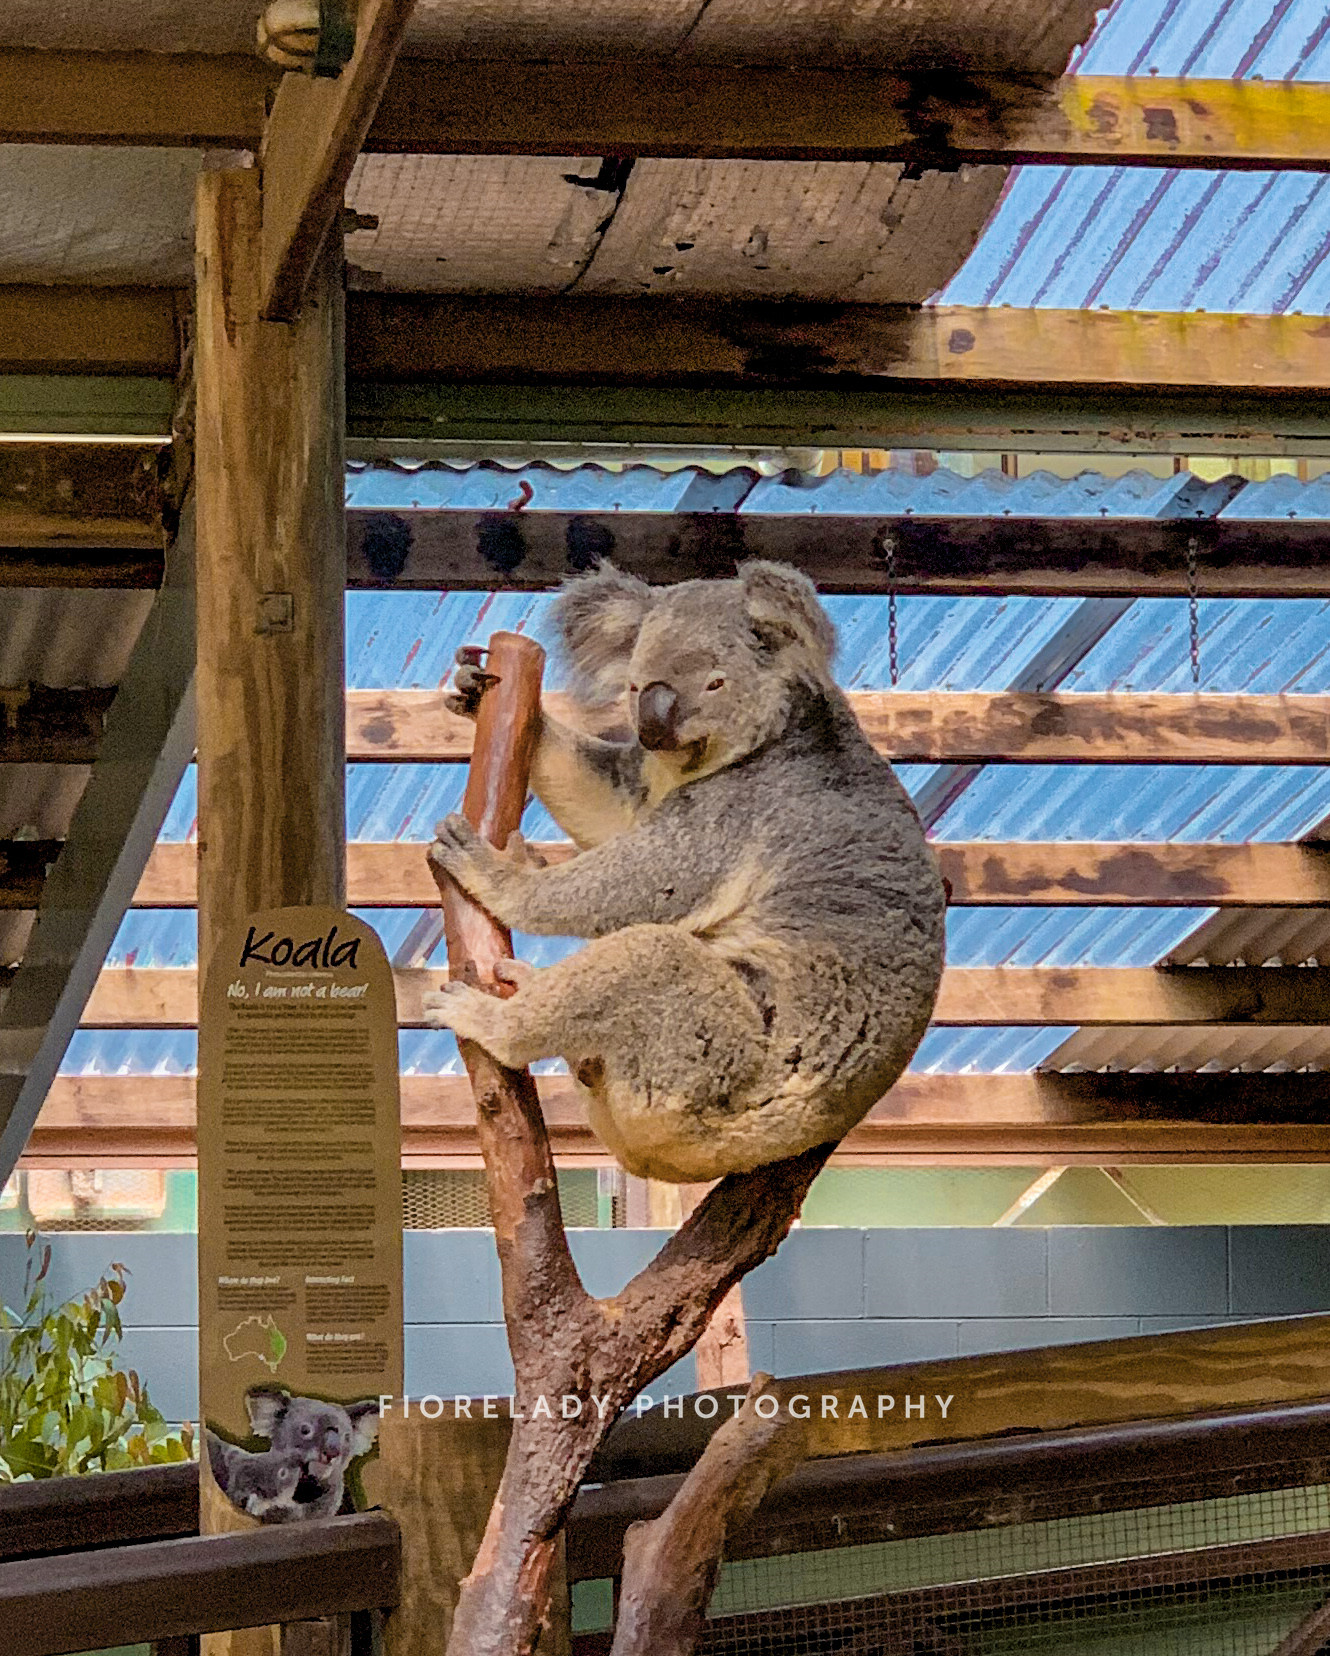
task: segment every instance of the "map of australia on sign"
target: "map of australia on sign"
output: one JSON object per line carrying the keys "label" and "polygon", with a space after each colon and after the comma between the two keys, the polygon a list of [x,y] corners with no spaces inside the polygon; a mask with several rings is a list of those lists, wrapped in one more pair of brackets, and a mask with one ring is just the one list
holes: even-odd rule
{"label": "map of australia on sign", "polygon": [[223,1338],[223,1346],[230,1361],[237,1362],[248,1356],[253,1356],[275,1373],[287,1349],[287,1340],[270,1315],[249,1317]]}

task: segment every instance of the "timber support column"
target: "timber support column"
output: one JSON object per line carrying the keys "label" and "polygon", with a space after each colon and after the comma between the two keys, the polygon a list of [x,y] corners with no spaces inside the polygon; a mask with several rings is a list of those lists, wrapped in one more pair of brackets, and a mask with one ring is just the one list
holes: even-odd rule
{"label": "timber support column", "polygon": [[[344,301],[340,236],[334,231],[312,277],[301,314],[289,324],[259,320],[262,195],[258,169],[203,173],[197,203],[196,469],[198,656],[199,959],[201,980],[220,933],[258,909],[311,904],[345,907],[345,726]],[[253,1629],[205,1639],[212,1656],[265,1656],[276,1649],[276,1629]],[[202,1530],[254,1527],[213,1488],[203,1455]]]}

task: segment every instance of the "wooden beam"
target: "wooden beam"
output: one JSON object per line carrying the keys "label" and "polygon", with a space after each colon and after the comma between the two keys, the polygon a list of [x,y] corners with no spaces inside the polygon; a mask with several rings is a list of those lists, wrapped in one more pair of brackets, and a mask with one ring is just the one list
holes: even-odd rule
{"label": "wooden beam", "polygon": [[67,373],[174,377],[178,371],[182,331],[188,308],[174,290],[159,288],[112,288],[10,285],[0,288],[0,374]]}
{"label": "wooden beam", "polygon": [[[45,441],[0,442],[0,585],[153,586],[160,584],[162,529],[157,470],[160,443]],[[0,319],[4,315],[12,289],[0,289]]]}
{"label": "wooden beam", "polygon": [[[833,1162],[842,1165],[1118,1165],[1123,1163],[1330,1162],[1330,1072],[1269,1073],[923,1074],[910,1071],[846,1138]],[[188,1165],[194,1153],[194,1083],[192,1075],[60,1076],[52,1085],[23,1165],[82,1166]],[[464,1077],[402,1076],[403,1154],[406,1165],[480,1166],[474,1106]],[[587,1125],[584,1108],[565,1077],[539,1077],[539,1091],[555,1151],[565,1165],[604,1165],[611,1159]]]}
{"label": "wooden beam", "polygon": [[174,1636],[312,1618],[324,1613],[392,1606],[398,1599],[401,1547],[398,1526],[385,1513],[352,1514],[315,1523],[256,1528],[242,1534],[196,1536],[0,1564],[0,1641],[9,1656],[55,1656],[126,1641],[137,1644]]}
{"label": "wooden beam", "polygon": [[345,829],[343,728],[344,630],[342,303],[340,244],[330,245],[317,287],[296,326],[261,321],[262,283],[258,254],[261,201],[258,173],[240,169],[202,175],[200,182],[196,477],[199,518],[199,812],[203,849],[199,860],[200,958],[207,961],[219,932],[257,909],[305,902],[343,906]]}
{"label": "wooden beam", "polygon": [[[1301,967],[1073,968],[946,968],[932,1023],[937,1027],[1059,1026],[1112,1027],[1310,1026],[1330,1023],[1330,969]],[[192,968],[104,968],[82,1018],[84,1027],[185,1028],[197,1024],[197,973]],[[410,1028],[428,1027],[422,998],[447,980],[442,968],[398,968],[395,973],[399,1025]]]}
{"label": "wooden beam", "polygon": [[[877,70],[650,63],[541,63],[488,59],[484,62],[400,61],[389,79],[362,147],[380,153],[738,158],[847,161],[904,160],[924,165],[1024,162],[1320,170],[1330,165],[1326,87],[1317,83],[1089,76],[1046,79],[936,72],[908,75]],[[0,53],[0,141],[257,148],[278,73],[254,57],[16,50]]]}
{"label": "wooden beam", "polygon": [[348,374],[369,381],[478,383],[483,382],[792,386],[893,381],[1118,387],[1305,390],[1330,388],[1330,353],[1324,349],[1325,318],[1319,316],[807,303],[766,301],[407,295],[361,292],[348,313]]}
{"label": "wooden beam", "polygon": [[[1330,762],[1330,698],[1314,696],[1130,693],[1041,695],[1016,692],[893,692],[852,693],[850,702],[877,750],[899,763],[1018,763],[1251,764],[1324,765]],[[446,712],[442,692],[353,690],[347,694],[347,750],[349,759],[365,762],[456,762],[469,757],[472,729],[469,722]],[[566,700],[552,695],[551,710],[568,712]]]}
{"label": "wooden beam", "polygon": [[356,44],[351,60],[334,80],[291,74],[283,76],[265,129],[260,156],[263,177],[259,314],[269,320],[289,320],[297,313],[321,252],[341,212],[347,184],[397,55],[414,0],[360,0],[357,11]]}
{"label": "wooden beam", "polygon": [[[1303,907],[1330,907],[1330,847],[1317,844],[1198,844],[941,842],[933,844],[956,906]],[[424,843],[351,843],[347,846],[348,900],[356,908],[432,906],[436,893],[426,862]],[[197,847],[192,843],[162,843],[154,847],[134,898],[136,908],[189,908],[197,902]],[[533,848],[549,862],[564,860],[574,852],[569,842],[544,842]],[[6,905],[4,878],[0,873],[0,908]]]}
{"label": "wooden beam", "polygon": [[190,509],[167,556],[167,573],[115,693],[94,692],[107,711],[71,745],[83,750],[82,762],[96,759],[59,856],[45,879],[38,916],[21,965],[0,1010],[0,1068],[15,1084],[0,1100],[0,1178],[6,1177],[22,1151],[156,839],[194,746],[194,529]]}
{"label": "wooden beam", "polygon": [[[759,556],[802,568],[824,591],[885,594],[893,584],[897,594],[1017,594],[1099,596],[1186,596],[1188,543],[1196,542],[1201,589],[1206,596],[1330,597],[1330,535],[1324,522],[1305,520],[875,516],[870,513],[636,512],[385,510],[352,507],[348,512],[348,586],[355,588],[542,590],[585,568],[589,557],[603,557],[651,582],[666,583],[687,576],[730,577],[741,560]],[[888,535],[895,547],[895,582],[888,581],[884,548]]]}
{"label": "wooden beam", "polygon": [[403,153],[573,155],[909,162],[926,165],[1035,163],[1323,169],[1330,165],[1328,88],[1314,83],[1103,77],[1028,78],[931,72],[909,76],[880,70],[740,67],[647,61],[566,64],[496,60],[480,65],[437,61],[402,64],[390,82],[366,142],[367,150]]}
{"label": "wooden beam", "polygon": [[253,55],[204,55],[158,52],[83,52],[44,50],[0,51],[0,143],[38,143],[256,148],[262,135],[267,101],[280,79],[280,71]]}
{"label": "wooden beam", "polygon": [[75,690],[34,685],[0,688],[0,763],[89,765],[95,761],[102,743],[107,714],[116,693],[112,686]]}

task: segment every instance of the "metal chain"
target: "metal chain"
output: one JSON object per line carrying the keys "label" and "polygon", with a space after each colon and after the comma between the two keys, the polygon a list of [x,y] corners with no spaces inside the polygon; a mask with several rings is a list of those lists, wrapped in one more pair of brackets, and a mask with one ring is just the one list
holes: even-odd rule
{"label": "metal chain", "polygon": [[1199,688],[1200,679],[1199,589],[1198,576],[1198,538],[1194,535],[1188,537],[1187,550],[1187,574],[1189,617],[1189,644],[1191,675],[1194,688]]}
{"label": "metal chain", "polygon": [[890,682],[893,689],[898,686],[899,675],[897,598],[896,587],[896,541],[894,535],[884,534],[881,538],[881,547],[885,557],[888,588],[888,633]]}

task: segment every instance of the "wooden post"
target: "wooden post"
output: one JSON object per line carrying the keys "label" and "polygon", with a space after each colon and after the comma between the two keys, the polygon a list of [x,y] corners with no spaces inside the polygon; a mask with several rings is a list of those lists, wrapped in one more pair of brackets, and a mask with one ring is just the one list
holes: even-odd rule
{"label": "wooden post", "polygon": [[[290,325],[260,321],[261,183],[256,169],[202,174],[197,207],[197,405],[196,472],[198,592],[199,956],[204,970],[220,931],[260,907],[345,903],[344,568],[344,304],[339,237],[326,250],[300,318]],[[209,1656],[274,1656],[277,1630],[268,1628],[206,1637]],[[203,1457],[200,1522],[204,1532],[253,1526],[213,1489]]]}
{"label": "wooden post", "polygon": [[[650,1264],[612,1300],[594,1300],[583,1287],[567,1246],[549,1142],[530,1073],[507,1071],[471,1042],[460,1043],[473,1088],[502,1276],[505,1317],[516,1376],[516,1414],[501,1484],[471,1571],[461,1585],[446,1656],[530,1656],[546,1617],[564,1520],[592,1457],[616,1418],[633,1397],[693,1347],[718,1304],[741,1277],[777,1249],[833,1145],[720,1182]],[[537,730],[543,652],[531,640],[501,632],[491,637],[487,669],[496,681],[481,703],[463,811],[474,827],[500,846],[519,824]],[[448,937],[450,974],[500,993],[492,968],[512,951],[509,936],[437,871]],[[577,1397],[582,1406],[571,1420],[563,1414],[563,1398]]]}

